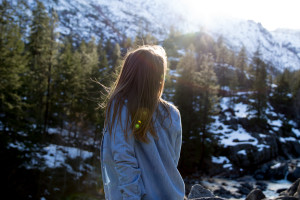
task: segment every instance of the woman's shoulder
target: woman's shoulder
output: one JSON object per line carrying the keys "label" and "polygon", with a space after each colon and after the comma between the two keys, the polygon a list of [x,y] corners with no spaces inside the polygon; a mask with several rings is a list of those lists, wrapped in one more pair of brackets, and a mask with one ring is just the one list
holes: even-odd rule
{"label": "woman's shoulder", "polygon": [[172,116],[179,116],[180,118],[180,113],[177,107],[171,102],[164,100],[162,100],[160,104],[162,108],[167,109],[170,113]]}

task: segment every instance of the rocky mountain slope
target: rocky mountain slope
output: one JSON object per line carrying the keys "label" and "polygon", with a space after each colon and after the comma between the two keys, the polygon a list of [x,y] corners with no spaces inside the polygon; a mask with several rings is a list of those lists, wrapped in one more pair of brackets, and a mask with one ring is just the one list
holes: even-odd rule
{"label": "rocky mountain slope", "polygon": [[296,69],[300,69],[300,31],[289,30],[285,30],[281,29],[271,32],[264,28],[262,24],[249,20],[247,21],[232,21],[229,23],[224,22],[219,24],[219,26],[214,25],[214,26],[209,32],[216,38],[222,35],[225,40],[227,45],[233,50],[238,51],[242,46],[246,47],[248,55],[251,57],[254,52],[259,48],[263,60],[267,63],[269,63],[281,70],[285,68]]}
{"label": "rocky mountain slope", "polygon": [[[146,34],[151,33],[161,41],[167,36],[169,28],[172,26],[184,32],[191,31],[198,31],[199,27],[203,27],[201,20],[189,19],[187,12],[180,8],[180,4],[176,1],[171,4],[167,0],[161,1],[156,0],[152,1],[148,0],[144,1],[114,0],[107,1],[85,0],[77,0],[71,1],[61,0],[49,1],[43,0],[43,3],[49,8],[54,8],[58,11],[60,20],[58,31],[63,35],[71,34],[77,37],[89,38],[93,36],[98,38],[102,35],[106,38],[111,38],[118,42],[122,41],[126,37],[134,37],[138,32]],[[213,23],[203,28],[216,39],[222,35],[228,47],[238,52],[242,46],[245,46],[249,57],[259,48],[264,61],[271,64],[280,70],[285,68],[296,69],[300,69],[300,31],[281,29],[271,32],[264,28],[262,24],[249,20],[250,21],[231,19],[215,19]],[[34,5],[33,1],[29,1],[31,5]]]}

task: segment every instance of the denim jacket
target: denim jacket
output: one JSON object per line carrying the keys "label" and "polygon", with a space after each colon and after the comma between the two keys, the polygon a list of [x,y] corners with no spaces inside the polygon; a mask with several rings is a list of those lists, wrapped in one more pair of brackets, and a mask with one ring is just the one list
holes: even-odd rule
{"label": "denim jacket", "polygon": [[[159,139],[155,139],[148,132],[149,143],[143,143],[138,141],[131,135],[125,140],[124,132],[122,131],[125,126],[126,116],[128,111],[125,104],[122,109],[121,116],[121,123],[116,121],[112,131],[115,135],[110,136],[107,130],[104,130],[101,146],[101,166],[105,197],[108,200],[161,200],[182,200],[184,197],[185,189],[184,182],[177,168],[181,148],[182,138],[182,132],[180,114],[178,110],[173,105],[169,105],[170,117],[162,121],[162,116],[159,116],[154,113],[153,117],[156,116],[156,121],[154,118],[154,127]],[[161,105],[158,106],[161,112],[165,112]]]}

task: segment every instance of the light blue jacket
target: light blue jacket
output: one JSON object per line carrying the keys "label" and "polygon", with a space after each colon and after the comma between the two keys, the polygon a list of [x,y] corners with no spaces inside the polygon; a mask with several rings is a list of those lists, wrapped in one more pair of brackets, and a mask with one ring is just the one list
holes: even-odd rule
{"label": "light blue jacket", "polygon": [[[122,129],[120,123],[116,123],[115,130],[111,131],[116,135],[111,137],[107,130],[104,130],[101,146],[101,163],[103,184],[104,186],[105,198],[109,200],[172,200],[182,200],[184,197],[185,189],[184,182],[177,168],[181,148],[182,138],[182,132],[180,114],[175,107],[170,105],[170,115],[172,123],[169,117],[162,121],[162,116],[157,116],[156,120],[154,126],[159,139],[157,140],[148,134],[150,141],[148,144],[136,141],[133,136],[129,136],[126,141],[122,128],[125,127],[125,120],[128,111],[125,104],[122,109],[121,116]],[[157,108],[164,112],[161,105]],[[156,112],[152,115],[156,116]]]}

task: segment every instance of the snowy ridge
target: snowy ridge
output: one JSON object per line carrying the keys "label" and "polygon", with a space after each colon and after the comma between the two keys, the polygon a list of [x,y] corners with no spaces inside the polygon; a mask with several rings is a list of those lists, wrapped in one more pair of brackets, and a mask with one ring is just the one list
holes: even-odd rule
{"label": "snowy ridge", "polygon": [[[125,36],[133,37],[139,32],[146,33],[150,32],[155,36],[160,39],[164,37],[172,24],[180,25],[181,27],[184,22],[180,14],[176,14],[173,8],[168,6],[166,1],[155,1],[147,0],[143,1],[133,0],[105,0],[101,1],[93,0],[77,0],[69,1],[65,0],[51,1],[43,1],[47,8],[54,8],[59,13],[60,25],[58,31],[64,34],[77,34],[82,37],[88,39],[92,37],[99,38],[103,32],[105,38],[112,38],[119,41]],[[35,4],[30,0],[31,4]]]}
{"label": "snowy ridge", "polygon": [[[135,37],[138,32],[145,34],[150,33],[161,41],[166,37],[170,27],[173,26],[184,32],[199,31],[200,27],[216,39],[221,35],[229,48],[233,49],[236,53],[240,50],[242,46],[246,47],[249,59],[259,47],[263,61],[271,64],[279,70],[286,68],[295,69],[300,69],[300,31],[281,29],[271,32],[264,28],[262,24],[249,20],[248,21],[230,18],[214,19],[213,23],[207,24],[201,19],[191,19],[181,2],[176,0],[171,4],[166,0],[147,0],[143,1],[133,0],[104,0],[100,1],[94,0],[76,0],[70,1],[64,0],[50,1],[42,0],[47,8],[55,8],[59,14],[60,22],[58,30],[62,35],[72,34],[79,38],[89,39],[94,36],[97,40],[102,34],[106,38],[111,38],[118,42],[122,41],[125,37]],[[33,0],[28,0],[32,8],[34,4]]]}
{"label": "snowy ridge", "polygon": [[297,34],[293,32],[288,30],[284,31],[285,30],[270,32],[262,26],[263,25],[250,20],[246,21],[237,21],[224,22],[224,24],[219,24],[219,26],[215,26],[208,32],[213,35],[215,39],[222,35],[228,47],[232,49],[237,52],[245,45],[247,52],[249,58],[251,58],[254,52],[259,49],[263,60],[267,63],[271,64],[280,70],[287,68],[292,69],[300,69],[300,41],[299,32],[297,36]]}

